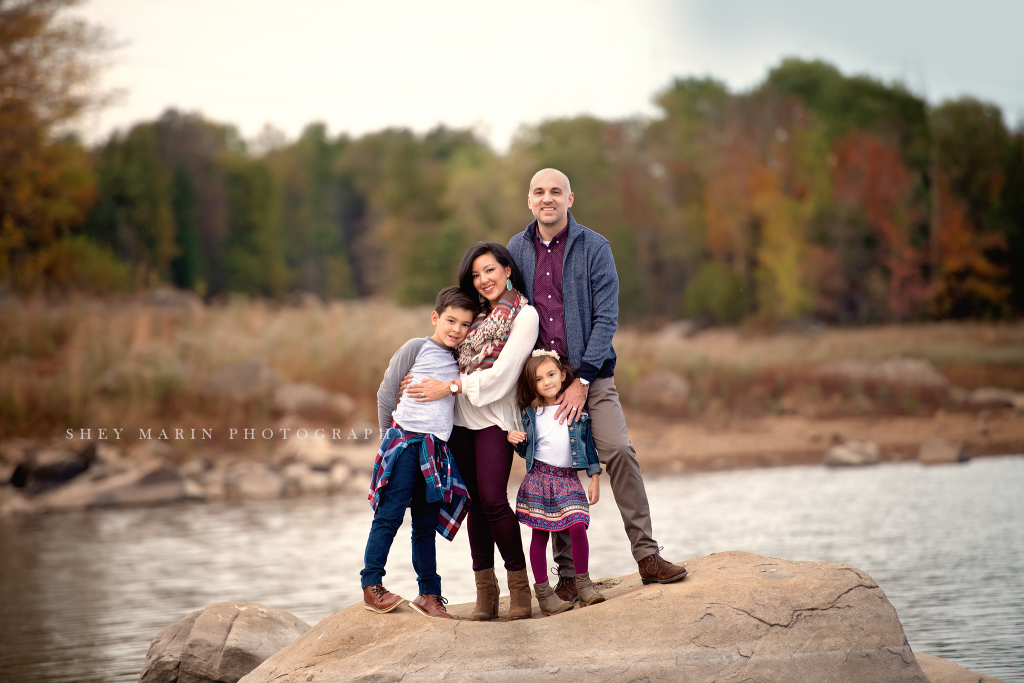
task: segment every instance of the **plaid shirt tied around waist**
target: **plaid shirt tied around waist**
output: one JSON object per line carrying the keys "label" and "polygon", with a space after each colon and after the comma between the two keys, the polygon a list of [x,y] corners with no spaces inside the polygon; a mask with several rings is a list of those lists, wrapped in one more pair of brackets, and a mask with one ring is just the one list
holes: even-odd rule
{"label": "plaid shirt tied around waist", "polygon": [[437,533],[449,541],[453,540],[469,510],[470,495],[459,473],[447,443],[428,433],[406,432],[393,422],[385,435],[376,457],[368,497],[375,512],[380,501],[380,492],[387,484],[394,465],[403,450],[410,447],[417,447],[420,468],[426,482],[426,498],[428,503],[442,502],[438,518]]}

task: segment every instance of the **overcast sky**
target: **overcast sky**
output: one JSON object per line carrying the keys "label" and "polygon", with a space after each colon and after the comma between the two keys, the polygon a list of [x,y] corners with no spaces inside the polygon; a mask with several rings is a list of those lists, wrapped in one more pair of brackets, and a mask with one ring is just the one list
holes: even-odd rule
{"label": "overcast sky", "polygon": [[115,128],[154,118],[170,106],[236,125],[249,138],[269,123],[293,138],[311,121],[326,121],[332,134],[344,131],[356,135],[390,126],[406,126],[422,132],[438,124],[475,128],[499,150],[504,150],[518,126],[549,118],[588,114],[604,118],[656,114],[650,98],[676,76],[713,75],[737,90],[754,85],[786,55],[826,59],[847,73],[867,73],[887,80],[899,79],[932,102],[968,93],[1000,105],[1010,126],[1024,119],[1024,3],[1017,0],[687,0],[519,0],[515,2],[384,0],[360,3],[338,0],[89,0],[80,11],[93,21],[108,27],[123,46],[114,53],[103,83],[125,91],[122,100],[85,124],[87,136],[95,141]]}

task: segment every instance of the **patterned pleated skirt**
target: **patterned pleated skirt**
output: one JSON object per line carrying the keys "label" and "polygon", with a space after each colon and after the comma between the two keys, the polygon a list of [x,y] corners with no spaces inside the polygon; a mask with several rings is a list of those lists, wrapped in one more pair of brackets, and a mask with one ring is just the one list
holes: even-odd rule
{"label": "patterned pleated skirt", "polygon": [[589,526],[590,520],[588,499],[576,473],[572,468],[558,468],[539,461],[534,461],[534,466],[523,480],[516,497],[516,514],[519,522],[531,528],[549,531],[561,531],[580,521]]}

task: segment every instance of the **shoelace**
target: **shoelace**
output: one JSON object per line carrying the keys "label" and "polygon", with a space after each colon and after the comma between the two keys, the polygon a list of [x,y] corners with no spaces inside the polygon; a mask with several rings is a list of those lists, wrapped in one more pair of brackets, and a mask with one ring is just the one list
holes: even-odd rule
{"label": "shoelace", "polygon": [[664,546],[659,546],[657,551],[646,560],[648,572],[652,568],[652,564],[655,568],[660,560],[660,551],[664,549]]}
{"label": "shoelace", "polygon": [[446,612],[447,611],[444,605],[448,604],[448,600],[442,596],[434,596],[435,600],[440,608],[441,609]]}
{"label": "shoelace", "polygon": [[558,579],[558,583],[561,583],[567,577],[562,577],[558,572],[558,568],[553,567],[549,570],[552,575]]}
{"label": "shoelace", "polygon": [[380,600],[388,591],[383,586],[378,584],[370,587],[371,592],[376,599]]}

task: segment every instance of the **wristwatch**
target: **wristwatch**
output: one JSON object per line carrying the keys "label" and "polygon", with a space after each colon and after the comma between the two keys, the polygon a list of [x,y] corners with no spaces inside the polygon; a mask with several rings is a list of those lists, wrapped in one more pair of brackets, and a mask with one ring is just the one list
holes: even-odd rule
{"label": "wristwatch", "polygon": [[450,390],[452,394],[457,394],[459,391],[459,387],[457,383],[451,383],[449,387]]}
{"label": "wristwatch", "polygon": [[589,380],[578,378],[578,380],[582,386],[586,387],[590,385],[591,383]]}

